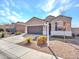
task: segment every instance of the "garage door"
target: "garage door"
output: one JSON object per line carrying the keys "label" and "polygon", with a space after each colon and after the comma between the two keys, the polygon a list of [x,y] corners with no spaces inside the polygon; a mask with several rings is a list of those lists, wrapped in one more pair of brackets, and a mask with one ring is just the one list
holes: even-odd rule
{"label": "garage door", "polygon": [[28,26],[27,29],[28,34],[43,34],[43,26]]}

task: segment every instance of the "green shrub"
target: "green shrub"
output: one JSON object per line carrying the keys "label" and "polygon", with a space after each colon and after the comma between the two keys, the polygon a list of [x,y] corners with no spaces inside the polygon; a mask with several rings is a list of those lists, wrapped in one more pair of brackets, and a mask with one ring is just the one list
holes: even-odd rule
{"label": "green shrub", "polygon": [[4,33],[0,33],[0,38],[4,38]]}
{"label": "green shrub", "polygon": [[2,28],[0,28],[0,32],[3,32],[5,30]]}
{"label": "green shrub", "polygon": [[25,39],[27,43],[31,43],[32,41],[32,37],[29,37],[25,38]]}
{"label": "green shrub", "polygon": [[45,36],[41,36],[37,37],[37,44],[39,45],[48,43],[47,42],[47,37]]}
{"label": "green shrub", "polygon": [[14,34],[19,35],[23,32],[17,32]]}

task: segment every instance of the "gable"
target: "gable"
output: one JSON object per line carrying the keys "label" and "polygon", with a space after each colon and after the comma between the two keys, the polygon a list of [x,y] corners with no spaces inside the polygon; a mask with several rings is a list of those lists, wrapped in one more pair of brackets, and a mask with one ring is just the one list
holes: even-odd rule
{"label": "gable", "polygon": [[55,20],[58,21],[59,20],[64,21],[71,22],[72,17],[71,19],[71,17],[63,16],[59,15],[61,16],[56,17]]}
{"label": "gable", "polygon": [[41,19],[34,17],[32,18],[28,21],[27,20],[26,25],[35,25],[44,24],[46,22]]}
{"label": "gable", "polygon": [[50,22],[55,19],[55,17],[50,15],[48,16],[44,19],[44,21],[49,22]]}

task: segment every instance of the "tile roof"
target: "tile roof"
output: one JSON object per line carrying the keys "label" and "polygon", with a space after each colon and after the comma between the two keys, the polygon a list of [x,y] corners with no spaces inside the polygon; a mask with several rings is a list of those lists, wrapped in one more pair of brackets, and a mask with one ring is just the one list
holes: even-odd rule
{"label": "tile roof", "polygon": [[48,22],[52,22],[51,21],[59,18],[60,20],[62,18],[63,21],[65,18],[69,18],[65,20],[71,21],[72,18],[67,16],[64,16],[60,15],[56,17],[50,15],[48,16],[44,19],[36,18],[38,17],[33,17],[24,24],[29,24],[34,22],[35,24],[36,22],[42,24],[40,23],[44,23],[48,21]]}
{"label": "tile roof", "polygon": [[35,23],[42,24],[46,22],[42,20],[44,19],[40,19],[36,17],[34,17],[32,18],[25,23],[27,24],[31,24]]}
{"label": "tile roof", "polygon": [[50,22],[55,19],[55,17],[50,15],[48,16],[43,20],[46,21]]}

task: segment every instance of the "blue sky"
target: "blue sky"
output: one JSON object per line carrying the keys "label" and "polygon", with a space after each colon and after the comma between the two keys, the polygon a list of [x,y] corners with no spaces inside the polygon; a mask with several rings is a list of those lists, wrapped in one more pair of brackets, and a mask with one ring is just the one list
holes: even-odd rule
{"label": "blue sky", "polygon": [[15,22],[19,21],[24,22],[35,16],[39,18],[44,18],[49,15],[52,15],[57,17],[58,15],[62,15],[63,13],[63,15],[72,17],[72,27],[79,27],[79,0],[0,0],[0,24],[11,23],[11,22]]}

